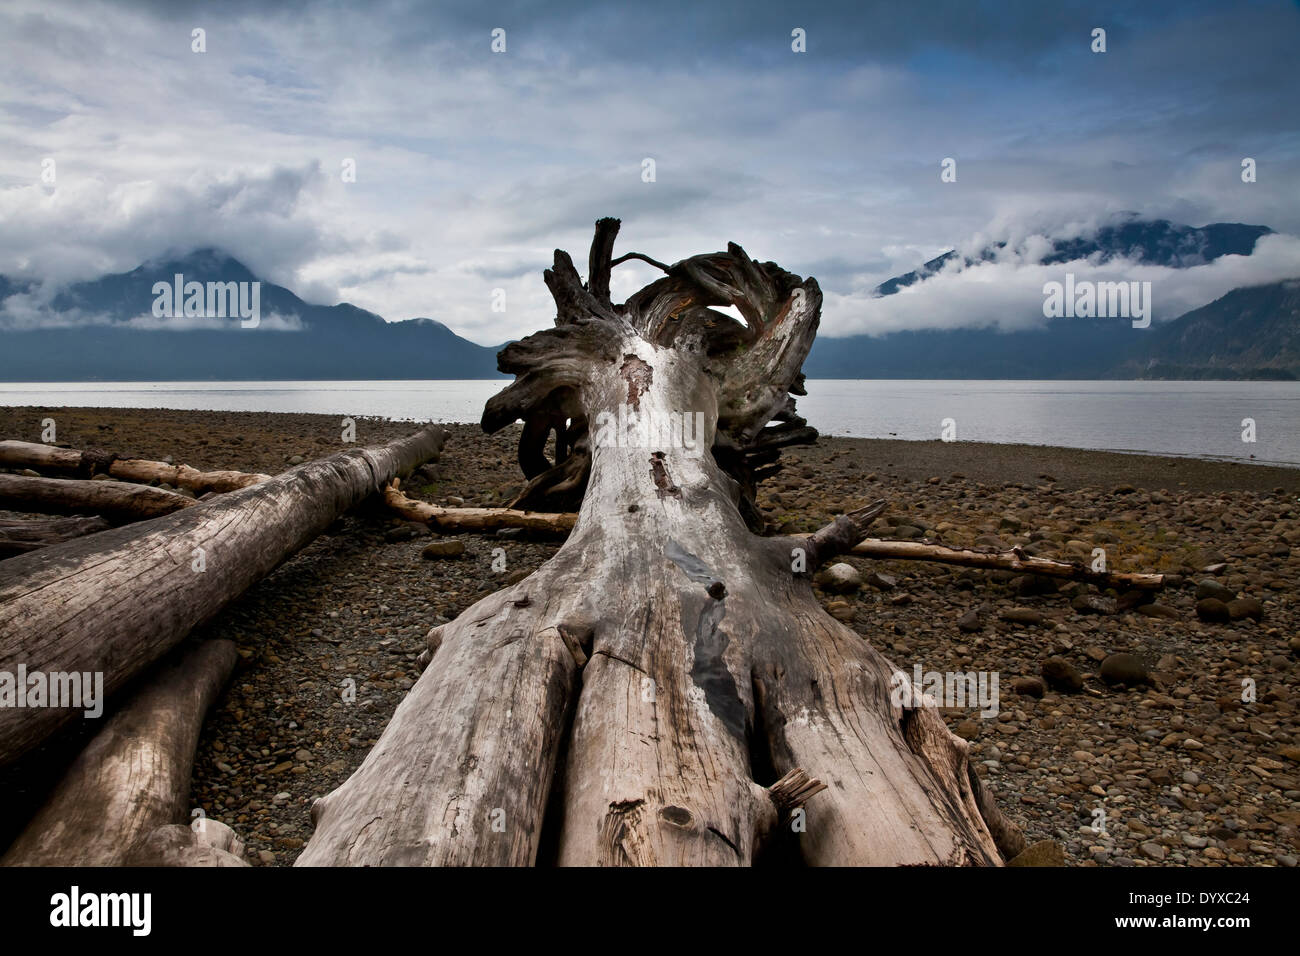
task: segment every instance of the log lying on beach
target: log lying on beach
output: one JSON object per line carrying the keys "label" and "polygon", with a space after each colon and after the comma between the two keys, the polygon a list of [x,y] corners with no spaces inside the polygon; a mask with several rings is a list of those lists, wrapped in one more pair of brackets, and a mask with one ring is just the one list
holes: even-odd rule
{"label": "log lying on beach", "polygon": [[99,452],[83,452],[60,446],[14,440],[0,441],[0,468],[30,468],[63,476],[88,478],[97,473],[104,473],[114,456]]}
{"label": "log lying on beach", "polygon": [[[615,307],[609,295],[617,219],[598,222],[585,284],[568,254],[558,250],[545,278],[557,307],[556,326],[506,346],[497,363],[517,378],[485,405],[482,427],[491,433],[524,418],[518,457],[530,486],[516,504],[564,512],[580,497],[579,518],[564,544],[542,569],[478,602],[428,639],[432,658],[355,774],[313,806],[314,834],[295,865],[744,865],[787,848],[811,865],[997,864],[1015,848],[993,834],[1009,834],[970,768],[969,746],[949,732],[935,708],[894,705],[889,688],[897,669],[859,635],[828,615],[790,557],[794,539],[758,538],[749,526],[752,486],[772,456],[764,426],[794,416],[792,395],[803,393],[801,367],[818,327],[822,297],[816,282],[752,259],[737,244],[664,267],[668,274]],[[607,423],[631,412],[649,426],[641,433],[611,435]],[[555,431],[556,462],[541,453]],[[687,414],[694,423],[690,445],[681,438]],[[714,307],[736,307],[744,323]]]}
{"label": "log lying on beach", "polygon": [[515,528],[562,533],[572,530],[577,517],[576,513],[549,513],[525,511],[507,508],[445,508],[411,499],[400,491],[400,482],[393,482],[385,489],[384,499],[389,508],[406,520],[426,523],[441,533],[494,531],[501,528]]}
{"label": "log lying on beach", "polygon": [[184,464],[175,465],[153,460],[123,458],[97,451],[81,451],[55,446],[11,440],[0,441],[0,467],[15,468],[29,468],[69,476],[88,478],[95,474],[105,474],[122,481],[142,483],[163,482],[201,495],[211,492],[228,492],[269,480],[269,475],[226,470],[204,472]]}
{"label": "log lying on beach", "polygon": [[[447,435],[444,429],[431,425],[408,437],[378,447],[351,450],[297,466],[265,482],[219,496],[172,514],[45,548],[0,562],[0,672],[16,673],[21,664],[27,672],[103,672],[106,692],[111,694],[298,550],[307,545],[345,512],[382,488],[387,482],[437,455]],[[71,709],[0,707],[0,764],[13,760],[80,712]]]}
{"label": "log lying on beach", "polygon": [[157,828],[186,820],[194,755],[205,714],[231,674],[237,657],[235,645],[223,639],[203,642],[161,670],[112,717],[77,758],[39,812],[0,860],[2,866],[119,866],[132,859]]}
{"label": "log lying on beach", "polygon": [[0,506],[11,510],[39,513],[76,513],[97,515],[121,521],[137,521],[169,514],[196,505],[195,500],[171,491],[119,481],[50,478],[0,474]]}
{"label": "log lying on beach", "polygon": [[0,559],[108,529],[111,525],[103,518],[93,516],[46,519],[0,519]]}
{"label": "log lying on beach", "polygon": [[145,483],[156,481],[187,489],[199,496],[211,492],[224,493],[264,482],[271,479],[269,475],[226,470],[203,472],[184,464],[177,465],[138,459],[117,459],[109,466],[108,474],[121,481]]}
{"label": "log lying on beach", "polygon": [[1157,573],[1135,573],[1096,571],[1080,563],[1063,562],[1032,556],[1017,548],[994,552],[950,548],[921,542],[874,539],[865,539],[850,549],[852,554],[878,559],[930,561],[976,568],[1011,571],[1087,581],[1103,587],[1126,589],[1154,590],[1164,587],[1164,575]]}

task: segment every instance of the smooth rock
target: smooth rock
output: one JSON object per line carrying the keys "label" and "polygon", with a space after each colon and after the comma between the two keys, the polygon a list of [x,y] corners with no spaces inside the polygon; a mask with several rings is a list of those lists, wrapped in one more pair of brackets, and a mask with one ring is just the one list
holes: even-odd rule
{"label": "smooth rock", "polygon": [[1147,684],[1150,680],[1149,672],[1144,662],[1135,655],[1127,653],[1116,653],[1108,656],[1102,661],[1099,671],[1100,678],[1105,682],[1112,685],[1121,684],[1132,686]]}

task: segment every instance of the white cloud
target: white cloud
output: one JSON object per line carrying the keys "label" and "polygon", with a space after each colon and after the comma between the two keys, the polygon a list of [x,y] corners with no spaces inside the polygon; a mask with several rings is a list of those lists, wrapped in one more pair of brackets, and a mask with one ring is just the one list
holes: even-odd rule
{"label": "white cloud", "polygon": [[1039,262],[1049,247],[1037,237],[1029,237],[1020,250],[1010,248],[997,260],[962,268],[957,260],[938,273],[892,295],[876,297],[867,292],[826,295],[822,333],[833,337],[860,334],[877,335],[909,329],[946,329],[962,327],[995,327],[1005,331],[1039,327],[1048,321],[1042,313],[1044,283],[1063,282],[1067,272],[1078,281],[1150,281],[1155,321],[1170,320],[1240,287],[1263,284],[1300,276],[1300,238],[1276,234],[1260,237],[1251,256],[1226,255],[1206,264],[1179,269],[1119,258],[1101,265],[1083,260],[1045,265]]}
{"label": "white cloud", "polygon": [[[887,327],[897,319],[864,299],[868,289],[986,227],[989,233],[1029,237],[1069,218],[1085,221],[1124,208],[1185,222],[1246,221],[1300,232],[1300,205],[1287,185],[1300,173],[1289,118],[1268,112],[1285,83],[1237,82],[1239,60],[1257,69],[1287,52],[1251,57],[1277,30],[1275,12],[1247,18],[1224,12],[1217,35],[1232,36],[1232,55],[1195,46],[1213,26],[1172,24],[1143,35],[1140,84],[1122,101],[1123,69],[1081,79],[1032,44],[1014,79],[988,80],[970,59],[971,87],[940,56],[928,74],[889,50],[911,33],[960,48],[966,34],[997,45],[991,72],[1001,75],[1021,20],[1037,40],[1058,34],[1056,13],[994,24],[959,5],[941,16],[835,9],[804,56],[789,55],[786,29],[770,55],[747,57],[770,40],[768,22],[704,13],[711,30],[699,36],[666,14],[633,21],[676,45],[638,57],[610,53],[611,44],[642,41],[608,17],[558,7],[511,13],[509,54],[493,55],[477,9],[396,4],[362,12],[315,2],[280,12],[242,3],[214,8],[16,0],[0,9],[0,270],[57,284],[129,268],[162,253],[215,245],[312,302],[350,301],[392,320],[428,315],[486,345],[548,325],[554,310],[540,274],[558,245],[584,262],[594,218],[613,214],[625,220],[619,246],[671,261],[737,241],[756,257],[807,275],[816,266],[826,294],[825,331]],[[899,307],[916,319],[944,322],[956,316],[945,295],[989,295],[979,314],[991,321],[1025,305],[1014,267],[1003,285],[998,273],[951,279]],[[824,56],[837,18],[846,37],[887,37],[850,61]],[[1261,157],[1261,182],[1244,188],[1234,166],[1245,149]],[[1213,64],[1189,77],[1169,68],[1190,49]],[[621,295],[652,274],[627,265],[614,278]],[[937,162],[950,154],[959,159],[958,183],[940,184]],[[206,28],[209,53],[190,52],[190,28]],[[39,182],[42,158],[58,163],[54,187]],[[656,158],[657,182],[640,181],[642,158]],[[492,289],[506,289],[507,312],[490,310]],[[357,182],[342,182],[341,163],[356,159]]]}

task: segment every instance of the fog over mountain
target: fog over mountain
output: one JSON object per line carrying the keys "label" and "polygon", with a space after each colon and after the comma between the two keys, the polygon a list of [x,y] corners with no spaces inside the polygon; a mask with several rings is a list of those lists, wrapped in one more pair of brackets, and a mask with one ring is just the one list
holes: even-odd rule
{"label": "fog over mountain", "polygon": [[[838,336],[1028,321],[1043,281],[1029,238],[1086,235],[1126,210],[1175,223],[1266,223],[1280,234],[1300,235],[1293,61],[1300,10],[1292,0],[1262,0],[1246,8],[1208,2],[919,4],[840,0],[802,6],[770,0],[711,4],[672,0],[637,7],[635,29],[581,1],[505,6],[493,22],[476,2],[380,0],[361,13],[341,0],[303,0],[289,10],[255,2],[13,0],[0,6],[0,223],[0,275],[59,286],[132,270],[141,263],[199,248],[222,249],[260,276],[314,303],[348,302],[391,321],[429,315],[485,347],[548,325],[553,305],[540,277],[554,249],[585,250],[595,218],[621,217],[620,246],[667,262],[739,242],[751,255],[818,278],[826,297],[821,334]],[[872,291],[952,249],[969,256],[1006,241],[1005,255],[886,305]],[[1169,319],[1239,288],[1285,277],[1180,269],[1191,291],[1156,286]],[[656,276],[648,264],[627,263],[614,272],[614,296],[625,297]],[[1107,28],[1107,52],[1093,53],[1091,31]],[[1257,181],[1241,181],[1243,157],[1258,161]],[[207,52],[193,52],[191,31],[206,29]],[[507,32],[506,50],[493,53],[490,31]],[[792,51],[792,28],[806,32],[806,52]],[[940,180],[944,159],[955,160],[955,182]],[[490,308],[496,289],[505,293],[505,311]]]}
{"label": "fog over mountain", "polygon": [[[917,326],[878,335],[818,336],[804,369],[810,378],[1286,378],[1300,373],[1300,319],[1296,307],[1300,268],[1295,239],[1259,225],[1223,223],[1197,227],[1127,216],[1086,233],[995,242],[969,251],[953,250],[876,287],[870,300],[909,319],[936,303]],[[494,378],[496,348],[477,345],[430,317],[393,322],[351,304],[311,305],[288,289],[260,278],[235,258],[216,249],[203,249],[61,288],[0,275],[0,380],[359,379]],[[1067,273],[1131,282],[1152,275],[1152,323],[1140,329],[1127,317],[1044,318],[1042,281],[1057,281]],[[185,314],[184,283],[260,283],[256,328],[236,314],[236,298],[224,317],[206,313],[207,300]],[[967,317],[948,328],[932,328],[934,316],[958,283]],[[1019,276],[1014,282],[977,278],[985,269]],[[1194,303],[1180,316],[1169,314],[1178,303]],[[984,318],[992,306],[1003,309],[994,323]],[[171,294],[181,275],[182,295]]]}
{"label": "fog over mountain", "polygon": [[[260,280],[243,264],[219,250],[202,249],[185,256],[148,263],[127,272],[69,285],[44,301],[38,287],[0,277],[0,381],[91,381],[496,378],[496,350],[463,339],[430,317],[393,323],[348,303],[326,306],[310,304],[282,286]],[[155,315],[159,285],[171,287],[177,275],[197,283],[260,283],[256,296],[260,311],[256,327],[246,327],[240,316],[183,315],[183,301],[177,315]]]}
{"label": "fog over mountain", "polygon": [[[1300,276],[1300,241],[1261,225],[1217,223],[1194,227],[1128,213],[1082,230],[1066,229],[1055,235],[1034,234],[953,249],[856,297],[828,295],[826,309],[851,311],[870,334],[819,338],[804,368],[811,378],[952,378],[1277,377],[1300,372],[1300,365],[1287,341],[1286,295],[1228,295],[1236,290],[1262,288],[1284,290],[1286,281]],[[1044,313],[1045,283],[1066,281],[1150,283],[1150,327],[1138,328],[1126,317],[1048,318]],[[1188,344],[1169,352],[1179,335],[1164,329],[1185,314],[1219,300],[1227,303],[1214,313],[1213,325],[1225,343],[1252,330],[1252,348],[1210,349],[1196,355]],[[1234,322],[1233,307],[1250,301],[1256,315],[1276,304],[1285,311],[1275,316]],[[1203,333],[1193,341],[1209,344]]]}

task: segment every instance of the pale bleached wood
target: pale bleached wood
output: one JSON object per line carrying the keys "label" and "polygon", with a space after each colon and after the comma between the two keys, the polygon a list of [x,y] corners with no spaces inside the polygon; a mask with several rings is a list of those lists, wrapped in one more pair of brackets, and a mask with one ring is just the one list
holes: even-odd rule
{"label": "pale bleached wood", "polygon": [[223,493],[251,486],[270,480],[270,475],[226,470],[203,472],[186,465],[169,465],[165,463],[135,459],[115,459],[108,468],[108,474],[119,480],[146,483],[154,481],[188,489],[199,496],[210,492]]}
{"label": "pale bleached wood", "polygon": [[[0,468],[20,469],[25,468],[54,471],[58,473],[72,475],[83,474],[83,469],[88,463],[85,456],[77,450],[53,445],[12,440],[0,441]],[[89,473],[85,471],[84,476],[89,478]]]}
{"label": "pale bleached wood", "polygon": [[172,491],[119,481],[34,477],[0,473],[0,507],[16,511],[39,513],[77,513],[97,515],[121,521],[138,521],[169,514],[194,506],[197,501]]}
{"label": "pale bleached wood", "polygon": [[576,520],[576,513],[551,514],[504,508],[452,508],[436,506],[409,498],[400,489],[400,482],[393,482],[385,489],[384,498],[389,508],[404,519],[428,524],[439,532],[479,532],[492,531],[502,528],[516,528],[561,533],[571,530]]}
{"label": "pale bleached wood", "polygon": [[153,830],[124,863],[129,866],[168,867],[245,867],[250,866],[244,857],[244,844],[228,826],[206,818],[199,818],[189,827],[178,824],[168,824]]}
{"label": "pale bleached wood", "polygon": [[23,468],[54,472],[62,476],[88,477],[96,473],[109,475],[121,481],[143,483],[158,482],[189,490],[200,496],[209,492],[227,492],[269,480],[269,475],[226,470],[204,472],[185,464],[174,465],[159,461],[125,458],[98,451],[81,451],[49,445],[12,440],[0,441],[0,467]]}
{"label": "pale bleached wood", "polygon": [[878,559],[929,561],[976,568],[1011,571],[1087,581],[1106,587],[1126,589],[1154,590],[1164,587],[1164,575],[1157,573],[1142,573],[1095,571],[1082,563],[1057,561],[1029,555],[1018,549],[990,552],[967,549],[958,549],[920,542],[867,539],[850,548],[852,554]]}
{"label": "pale bleached wood", "polygon": [[130,861],[156,828],[188,819],[190,783],[195,751],[205,715],[232,672],[237,658],[235,644],[224,639],[200,643],[145,678],[146,684],[108,720],[69,768],[49,798],[0,860],[2,866],[118,866]]}
{"label": "pale bleached wood", "polygon": [[[734,244],[724,253],[694,257],[667,268],[668,275],[615,308],[608,300],[608,275],[581,278],[562,251],[544,276],[557,305],[556,327],[507,346],[498,364],[518,377],[486,406],[482,425],[491,432],[524,417],[520,463],[533,470],[549,429],[564,421],[555,445],[569,453],[532,479],[526,499],[582,497],[576,524],[554,558],[531,576],[486,598],[429,636],[431,660],[356,773],[315,806],[316,830],[298,865],[570,864],[575,865],[749,865],[768,847],[789,840],[811,864],[990,864],[1002,861],[965,745],[930,707],[904,714],[890,699],[894,665],[822,610],[792,550],[808,541],[756,537],[746,515],[753,459],[773,460],[762,427],[774,418],[791,423],[801,364],[817,327],[821,298],[816,283],[754,261]],[[651,419],[700,413],[703,430],[694,449],[656,439],[646,444],[599,440],[595,425],[625,403]],[[615,220],[600,221],[590,260],[593,270],[609,269]],[[746,325],[708,306],[736,304]],[[799,829],[785,816],[807,798]]]}
{"label": "pale bleached wood", "polygon": [[[0,671],[54,671],[103,672],[105,688],[111,694],[260,579],[315,538],[346,511],[437,454],[446,438],[445,429],[430,425],[415,434],[379,447],[349,450],[292,468],[271,480],[219,496],[172,514],[59,544],[0,562]],[[13,759],[71,720],[76,712],[55,708],[24,709],[0,707],[0,764]]]}

